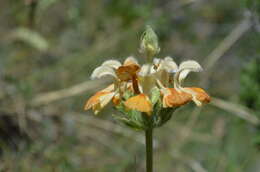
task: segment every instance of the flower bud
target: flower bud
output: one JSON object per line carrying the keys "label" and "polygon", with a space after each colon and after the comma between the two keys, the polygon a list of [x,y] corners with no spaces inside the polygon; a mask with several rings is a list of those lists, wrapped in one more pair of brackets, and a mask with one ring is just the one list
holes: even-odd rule
{"label": "flower bud", "polygon": [[158,38],[156,34],[150,26],[146,26],[146,29],[143,34],[141,38],[140,52],[145,54],[147,57],[149,59],[155,55],[155,54],[159,53],[160,49],[160,48],[158,44]]}

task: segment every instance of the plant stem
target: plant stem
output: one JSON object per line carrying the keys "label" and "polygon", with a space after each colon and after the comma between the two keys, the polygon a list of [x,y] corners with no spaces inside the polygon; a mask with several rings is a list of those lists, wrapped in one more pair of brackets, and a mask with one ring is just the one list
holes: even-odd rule
{"label": "plant stem", "polygon": [[31,29],[34,27],[35,21],[35,17],[38,4],[38,0],[31,0],[29,4],[30,7],[28,15],[28,24]]}
{"label": "plant stem", "polygon": [[153,129],[151,128],[152,129],[148,129],[145,131],[146,145],[146,172],[153,172]]}

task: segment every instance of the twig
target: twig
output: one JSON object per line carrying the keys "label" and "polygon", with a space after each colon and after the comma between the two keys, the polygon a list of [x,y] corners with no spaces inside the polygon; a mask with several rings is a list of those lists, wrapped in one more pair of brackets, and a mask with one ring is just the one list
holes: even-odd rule
{"label": "twig", "polygon": [[188,164],[191,168],[192,169],[196,172],[207,172],[207,170],[197,161],[193,159],[189,159],[187,162]]}
{"label": "twig", "polygon": [[[167,130],[170,133],[168,134],[175,132],[181,135],[181,137],[185,137],[182,135],[188,132],[191,132],[187,138],[193,141],[202,143],[206,144],[210,144],[215,142],[216,141],[216,137],[212,136],[214,135],[209,134],[196,132],[191,129],[193,128],[187,128],[187,126],[183,126],[183,124],[176,122],[172,122],[172,126],[168,127]],[[184,138],[179,138],[181,139],[178,139],[178,146],[180,141],[181,143],[183,139]],[[175,147],[177,147],[176,144]],[[190,130],[192,131],[187,131]],[[173,126],[175,127],[172,127]]]}
{"label": "twig", "polygon": [[85,115],[83,116],[82,114],[74,113],[72,114],[77,117],[73,119],[78,123],[83,125],[84,126],[89,126],[100,129],[107,132],[111,132],[112,133],[121,135],[128,138],[132,139],[136,142],[141,144],[145,144],[145,141],[142,135],[131,130],[126,129],[126,128],[119,125],[115,125],[115,124],[107,120],[98,119],[98,118],[90,116],[85,117]]}
{"label": "twig", "polygon": [[238,104],[233,103],[223,100],[222,100],[218,98],[212,98],[212,100],[210,104],[214,106],[227,111],[234,114],[235,115],[253,124],[254,125],[258,125],[260,124],[260,120],[255,116],[251,114],[251,110]]}
{"label": "twig", "polygon": [[57,91],[53,91],[48,93],[44,93],[37,96],[31,101],[31,105],[33,106],[37,106],[50,103],[57,100],[62,99],[80,94],[87,91],[94,89],[100,85],[102,85],[106,82],[108,81],[104,80],[98,80],[94,81],[90,80],[91,81],[86,81],[82,83],[75,85],[69,88],[62,89]]}
{"label": "twig", "polygon": [[177,142],[175,146],[177,148],[175,149],[180,149],[189,138],[193,132],[192,133],[192,128],[193,128],[198,119],[199,114],[201,113],[201,109],[199,108],[195,108],[192,112],[188,121],[187,121],[185,125],[181,131],[181,137],[178,142]]}
{"label": "twig", "polygon": [[205,67],[207,69],[212,68],[215,63],[230,49],[235,42],[241,38],[245,32],[249,30],[252,25],[248,17],[247,17],[231,31],[229,35],[221,42],[220,43],[206,58]]}
{"label": "twig", "polygon": [[252,24],[251,20],[250,20],[249,16],[246,16],[241,23],[236,26],[224,40],[220,42],[218,46],[204,59],[206,59],[205,62],[204,67],[206,71],[202,78],[201,83],[204,85],[208,85],[205,83],[207,83],[212,71],[212,68],[217,61],[237,42],[244,34],[245,33],[251,28]]}
{"label": "twig", "polygon": [[34,27],[35,21],[36,10],[38,5],[38,0],[25,0],[26,5],[30,6],[29,7],[28,18],[28,24],[29,28],[33,29],[32,28]]}
{"label": "twig", "polygon": [[175,158],[181,160],[181,162],[182,162],[188,165],[193,171],[198,172],[207,172],[207,171],[200,163],[200,162],[194,159],[189,156],[186,156],[181,153],[178,151],[173,151],[171,154],[173,158]]}

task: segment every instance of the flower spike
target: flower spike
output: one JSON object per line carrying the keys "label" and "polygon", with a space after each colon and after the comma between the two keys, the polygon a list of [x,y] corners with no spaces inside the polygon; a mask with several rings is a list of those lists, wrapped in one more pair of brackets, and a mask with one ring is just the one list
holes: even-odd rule
{"label": "flower spike", "polygon": [[[142,36],[140,50],[147,58],[145,64],[141,65],[138,62],[134,57],[130,56],[125,59],[122,63],[116,60],[107,60],[94,70],[91,76],[92,79],[98,79],[107,76],[112,76],[114,80],[110,86],[94,94],[87,102],[84,109],[87,110],[92,109],[96,115],[99,112],[110,102],[112,102],[116,109],[121,112],[121,114],[118,119],[121,121],[134,128],[145,130],[150,127],[154,128],[160,126],[170,119],[172,113],[175,109],[192,101],[198,106],[205,104],[210,102],[210,96],[202,88],[194,87],[183,87],[183,82],[190,72],[199,72],[203,70],[200,64],[194,60],[188,60],[181,63],[178,66],[171,57],[167,56],[164,58],[154,58],[155,54],[159,53],[160,49],[158,43],[158,38],[150,26],[148,26]],[[142,115],[147,113],[147,117]]]}
{"label": "flower spike", "polygon": [[184,87],[181,85],[190,72],[199,72],[203,70],[199,63],[193,60],[184,61],[178,66],[171,57],[168,56],[162,59],[153,57],[161,50],[158,44],[158,37],[150,26],[147,26],[146,29],[141,38],[140,52],[146,57],[146,64],[140,66],[134,57],[130,56],[122,63],[116,60],[107,60],[94,70],[91,76],[92,79],[99,78],[106,76],[112,76],[114,80],[112,84],[106,88],[94,94],[86,103],[84,109],[87,110],[92,109],[96,115],[98,113],[111,101],[118,113],[112,116],[117,120],[136,130],[144,130],[146,135],[147,167],[147,171],[153,171],[152,166],[152,161],[153,129],[161,126],[167,122],[172,117],[173,113],[177,108],[186,104],[192,101],[198,106],[205,104],[210,102],[210,97],[202,88],[194,87]]}

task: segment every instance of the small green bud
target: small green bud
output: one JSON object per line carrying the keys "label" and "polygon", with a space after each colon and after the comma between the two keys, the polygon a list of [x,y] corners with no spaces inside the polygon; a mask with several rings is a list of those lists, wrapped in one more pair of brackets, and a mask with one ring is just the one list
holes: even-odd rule
{"label": "small green bud", "polygon": [[142,35],[141,39],[140,52],[145,54],[149,59],[155,55],[155,54],[159,53],[160,49],[160,48],[158,44],[158,38],[156,34],[151,27],[152,26],[147,25],[146,28],[146,29]]}

